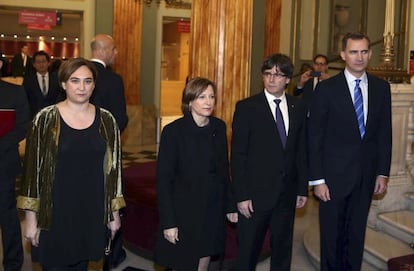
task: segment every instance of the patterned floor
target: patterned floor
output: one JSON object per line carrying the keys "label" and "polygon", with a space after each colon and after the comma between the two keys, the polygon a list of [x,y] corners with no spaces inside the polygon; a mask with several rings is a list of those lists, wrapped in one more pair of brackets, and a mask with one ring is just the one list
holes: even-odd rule
{"label": "patterned floor", "polygon": [[140,163],[152,161],[156,160],[157,156],[157,152],[154,149],[150,148],[146,150],[144,149],[140,151],[135,152],[129,151],[123,151],[122,154],[122,158],[123,168],[125,168],[134,163]]}

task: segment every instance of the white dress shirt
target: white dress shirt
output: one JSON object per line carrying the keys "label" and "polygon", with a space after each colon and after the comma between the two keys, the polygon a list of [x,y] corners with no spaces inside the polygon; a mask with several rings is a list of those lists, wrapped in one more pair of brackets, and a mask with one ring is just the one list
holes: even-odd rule
{"label": "white dress shirt", "polygon": [[281,101],[279,105],[283,117],[286,133],[288,136],[289,126],[289,118],[287,101],[285,93],[283,91],[283,95],[280,97],[276,97],[271,94],[265,89],[264,92],[269,105],[272,112],[273,117],[276,121],[275,117],[276,105],[277,104],[273,101],[276,99],[280,99]]}

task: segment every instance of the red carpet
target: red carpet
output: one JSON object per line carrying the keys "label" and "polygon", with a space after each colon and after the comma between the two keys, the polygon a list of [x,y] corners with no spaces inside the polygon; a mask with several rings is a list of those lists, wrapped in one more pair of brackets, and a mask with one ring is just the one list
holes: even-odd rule
{"label": "red carpet", "polygon": [[409,254],[411,255],[407,255],[390,259],[388,262],[388,271],[409,271],[414,270],[414,254]]}
{"label": "red carpet", "polygon": [[[123,222],[123,229],[124,243],[128,249],[137,254],[148,259],[152,259],[157,233],[159,220],[158,218],[156,198],[156,162],[139,163],[124,169],[123,175],[125,182],[125,195],[126,205],[125,216]],[[235,225],[228,225],[227,229],[225,255],[224,256],[224,266],[229,268],[237,255],[237,239]],[[267,234],[262,250],[262,259],[268,256],[270,252],[269,236]]]}

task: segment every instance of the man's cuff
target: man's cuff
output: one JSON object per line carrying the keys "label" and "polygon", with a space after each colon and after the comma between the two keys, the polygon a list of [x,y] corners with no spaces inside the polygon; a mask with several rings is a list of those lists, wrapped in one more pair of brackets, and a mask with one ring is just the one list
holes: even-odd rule
{"label": "man's cuff", "polygon": [[315,186],[320,184],[324,184],[325,182],[325,180],[323,179],[318,179],[320,180],[309,181],[309,185],[311,186]]}

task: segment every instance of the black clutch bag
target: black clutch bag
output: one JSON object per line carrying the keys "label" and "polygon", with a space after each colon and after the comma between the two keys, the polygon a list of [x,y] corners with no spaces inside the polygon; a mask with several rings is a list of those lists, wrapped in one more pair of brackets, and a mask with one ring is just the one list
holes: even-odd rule
{"label": "black clutch bag", "polygon": [[108,230],[107,237],[107,242],[104,251],[103,267],[102,271],[110,271],[112,267],[112,239],[111,232],[112,231]]}

